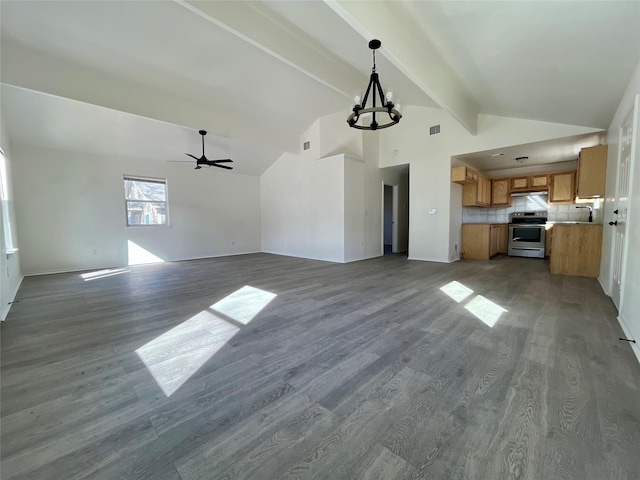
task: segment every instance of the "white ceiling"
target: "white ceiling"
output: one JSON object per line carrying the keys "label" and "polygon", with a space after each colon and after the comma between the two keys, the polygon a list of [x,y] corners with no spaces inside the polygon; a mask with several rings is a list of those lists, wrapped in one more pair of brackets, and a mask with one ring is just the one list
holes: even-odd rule
{"label": "white ceiling", "polygon": [[479,2],[475,1],[379,2],[268,1],[264,2],[57,2],[1,2],[2,115],[11,141],[103,154],[113,153],[167,160],[200,150],[197,129],[207,129],[207,157],[233,157],[237,173],[260,175],[283,151],[300,151],[299,137],[318,117],[342,111],[347,115],[353,95],[365,88],[372,63],[367,43],[373,34],[384,42],[376,58],[383,87],[393,90],[400,103],[444,108],[474,134],[474,118],[481,113],[606,128],[640,58],[640,1]]}

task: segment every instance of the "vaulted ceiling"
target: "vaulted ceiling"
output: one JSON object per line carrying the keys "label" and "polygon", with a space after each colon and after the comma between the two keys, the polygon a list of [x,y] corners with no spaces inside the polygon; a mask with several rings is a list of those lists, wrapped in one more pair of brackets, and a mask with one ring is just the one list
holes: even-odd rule
{"label": "vaulted ceiling", "polygon": [[298,152],[300,136],[318,117],[337,112],[349,113],[353,96],[365,88],[372,64],[368,40],[379,37],[383,44],[376,61],[384,88],[393,90],[399,103],[443,108],[474,135],[480,113],[606,128],[640,58],[640,1],[516,1],[512,2],[476,1],[324,1],[204,2],[193,1],[113,2],[4,1],[0,2],[2,114],[11,141],[96,153],[126,154],[168,160],[199,149],[198,129],[207,129],[207,157],[235,155],[238,173],[260,175],[283,151]]}

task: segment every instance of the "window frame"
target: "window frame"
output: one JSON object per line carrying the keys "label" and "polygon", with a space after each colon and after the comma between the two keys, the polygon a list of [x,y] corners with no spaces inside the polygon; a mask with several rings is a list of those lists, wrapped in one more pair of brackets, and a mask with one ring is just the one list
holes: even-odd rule
{"label": "window frame", "polygon": [[[123,177],[123,191],[125,214],[125,225],[127,228],[132,227],[170,227],[169,204],[168,182],[166,178],[152,177],[124,174]],[[133,224],[129,223],[129,210],[128,205],[130,202],[141,203],[160,204],[164,204],[165,218],[165,223],[159,224],[160,223],[148,224],[143,223],[137,224]],[[160,184],[164,185],[165,200],[147,200],[131,199],[127,198],[125,184],[126,180]]]}

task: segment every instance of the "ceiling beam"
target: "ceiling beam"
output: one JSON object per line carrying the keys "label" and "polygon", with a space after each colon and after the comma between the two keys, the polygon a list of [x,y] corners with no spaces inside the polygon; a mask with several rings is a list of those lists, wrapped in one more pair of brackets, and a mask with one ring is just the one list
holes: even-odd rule
{"label": "ceiling beam", "polygon": [[178,4],[206,20],[243,40],[334,91],[350,99],[362,83],[366,82],[366,76],[330,51],[311,39],[303,30],[280,18],[273,12],[259,2],[247,2],[241,1],[225,2],[223,9],[217,2],[173,0]]}
{"label": "ceiling beam", "polygon": [[388,2],[381,1],[369,2],[362,2],[338,0],[324,0],[327,5],[366,40],[376,38],[382,41],[381,53],[416,85],[474,136],[477,132],[477,123],[479,107],[462,82],[448,65],[433,43],[423,33],[410,28],[398,14],[398,9],[392,9]]}

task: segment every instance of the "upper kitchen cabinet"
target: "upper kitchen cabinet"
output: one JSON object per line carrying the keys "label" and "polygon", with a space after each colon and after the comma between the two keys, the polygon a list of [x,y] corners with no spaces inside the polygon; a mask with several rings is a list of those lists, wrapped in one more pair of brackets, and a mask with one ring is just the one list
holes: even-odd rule
{"label": "upper kitchen cabinet", "polygon": [[578,160],[577,181],[577,197],[582,199],[604,197],[605,191],[605,187],[607,160],[607,145],[600,145],[581,149]]}
{"label": "upper kitchen cabinet", "polygon": [[539,174],[535,175],[529,176],[530,180],[530,186],[532,190],[547,190],[549,186],[549,174]]}
{"label": "upper kitchen cabinet", "polygon": [[464,166],[460,166],[458,167],[453,167],[451,170],[451,181],[455,183],[459,183],[464,184],[470,182],[478,182],[479,173],[471,168]]}
{"label": "upper kitchen cabinet", "polygon": [[522,177],[510,177],[510,190],[514,192],[523,191],[529,191],[529,178],[527,175]]}
{"label": "upper kitchen cabinet", "polygon": [[477,183],[467,183],[463,184],[463,206],[474,206],[487,207],[491,206],[491,180],[479,173]]}
{"label": "upper kitchen cabinet", "polygon": [[502,179],[496,179],[492,180],[491,197],[491,206],[498,207],[511,206],[511,200],[512,198],[510,194],[510,178],[504,178]]}
{"label": "upper kitchen cabinet", "polygon": [[523,192],[541,190],[547,190],[549,186],[549,174],[538,174],[536,175],[517,177],[512,177],[509,179],[510,183],[510,190],[513,192]]}
{"label": "upper kitchen cabinet", "polygon": [[463,206],[476,206],[487,207],[491,205],[491,180],[469,167],[461,166],[459,167],[453,167],[451,171],[451,178],[452,182],[462,184],[463,186]]}
{"label": "upper kitchen cabinet", "polygon": [[548,203],[551,204],[569,204],[574,203],[575,195],[575,171],[569,171],[571,172],[554,173],[550,175],[550,179]]}

